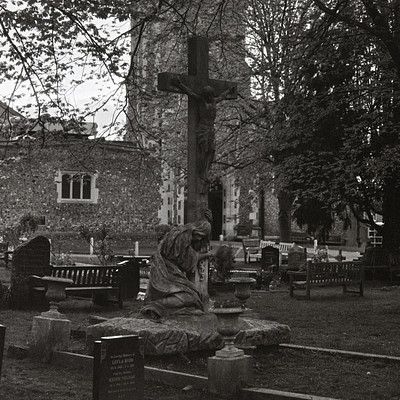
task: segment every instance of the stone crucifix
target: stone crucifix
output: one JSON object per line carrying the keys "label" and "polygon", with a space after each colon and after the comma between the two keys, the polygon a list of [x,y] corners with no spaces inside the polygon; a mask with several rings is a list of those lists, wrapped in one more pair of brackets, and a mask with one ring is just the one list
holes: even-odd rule
{"label": "stone crucifix", "polygon": [[215,156],[215,130],[216,104],[224,99],[237,99],[237,83],[209,78],[209,46],[207,38],[194,36],[188,39],[188,75],[165,72],[158,74],[158,90],[188,95],[188,175],[187,222],[194,222],[201,219],[204,215],[204,211],[208,208],[209,170]]}

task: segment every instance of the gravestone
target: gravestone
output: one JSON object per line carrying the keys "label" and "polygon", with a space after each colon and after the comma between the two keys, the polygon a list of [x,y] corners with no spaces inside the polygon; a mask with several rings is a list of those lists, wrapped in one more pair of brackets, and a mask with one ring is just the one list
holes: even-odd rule
{"label": "gravestone", "polygon": [[11,273],[11,285],[10,306],[13,308],[21,308],[26,307],[29,303],[29,275],[35,275],[42,276],[49,275],[50,271],[50,242],[45,236],[36,236],[20,245],[13,251],[13,263]]}
{"label": "gravestone", "polygon": [[266,246],[261,249],[261,269],[264,270],[270,270],[270,272],[278,272],[279,270],[279,249],[275,247],[271,246]]}
{"label": "gravestone", "polygon": [[0,325],[0,380],[1,378],[2,365],[4,352],[5,337],[6,327],[2,325]]}
{"label": "gravestone", "polygon": [[296,270],[305,269],[307,256],[304,248],[300,246],[297,245],[293,245],[288,251],[288,270]]}
{"label": "gravestone", "polygon": [[100,341],[96,341],[94,347],[93,382],[93,400],[139,400],[144,398],[144,352],[143,339],[136,335],[130,335],[128,336],[118,336],[102,337]]}

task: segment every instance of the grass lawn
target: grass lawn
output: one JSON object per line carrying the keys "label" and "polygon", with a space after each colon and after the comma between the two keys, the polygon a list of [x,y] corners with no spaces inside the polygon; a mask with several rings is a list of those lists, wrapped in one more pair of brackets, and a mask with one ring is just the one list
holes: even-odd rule
{"label": "grass lawn", "polygon": [[[364,298],[352,293],[343,295],[341,287],[321,288],[311,290],[311,301],[297,297],[290,299],[287,286],[283,285],[280,291],[254,291],[246,305],[263,319],[272,320],[289,325],[292,332],[291,343],[302,345],[386,355],[400,356],[400,285],[368,281],[366,285]],[[254,351],[254,362],[255,386],[347,400],[358,399],[400,399],[400,362],[388,361],[375,361],[371,359],[327,354],[312,351],[278,348],[273,349],[261,348]],[[28,399],[77,400],[91,400],[91,371],[78,371],[34,363],[29,360],[16,360],[6,356],[4,361],[2,379],[0,383],[0,398],[5,400]],[[94,315],[106,317],[123,316],[139,310],[142,305],[141,301],[131,300],[126,301],[122,310],[112,306],[103,307],[95,306],[88,300],[67,299],[60,309],[72,322],[73,330],[83,331],[88,324],[88,317]],[[0,324],[7,326],[6,349],[10,344],[25,345],[29,342],[33,315],[38,315],[41,310],[21,311],[2,309],[0,313]],[[206,358],[212,354],[191,354],[171,357],[146,358],[145,364],[202,375],[207,375]],[[196,391],[187,392],[149,383],[146,399],[217,399]],[[82,340],[77,337],[72,343],[72,350],[83,351]],[[0,268],[0,279],[5,279],[4,268]],[[215,299],[228,294],[215,294]]]}

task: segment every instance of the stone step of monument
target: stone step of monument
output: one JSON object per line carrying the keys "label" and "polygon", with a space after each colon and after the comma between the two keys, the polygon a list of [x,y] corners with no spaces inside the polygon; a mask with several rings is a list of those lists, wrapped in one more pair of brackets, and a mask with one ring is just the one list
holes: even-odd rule
{"label": "stone step of monument", "polygon": [[[223,343],[222,338],[217,331],[218,321],[214,313],[206,313],[201,315],[177,315],[155,321],[139,317],[131,318],[113,318],[87,328],[87,344],[90,350],[95,341],[105,336],[128,335],[138,334],[146,339],[144,353],[150,355],[176,354],[202,350],[215,350],[221,348]],[[245,317],[240,319],[240,330],[236,338],[236,346],[257,346],[276,345],[290,342],[290,327],[273,321]]]}

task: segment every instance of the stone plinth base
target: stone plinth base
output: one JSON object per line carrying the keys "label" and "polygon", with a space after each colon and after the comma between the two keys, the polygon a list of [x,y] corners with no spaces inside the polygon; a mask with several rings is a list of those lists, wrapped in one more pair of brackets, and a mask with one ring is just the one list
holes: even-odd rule
{"label": "stone plinth base", "polygon": [[53,318],[45,316],[37,316],[33,318],[32,333],[30,347],[30,353],[32,357],[39,358],[45,362],[49,361],[53,350],[66,350],[69,344],[71,331],[71,321],[63,318]]}
{"label": "stone plinth base", "polygon": [[236,394],[239,389],[252,383],[253,379],[253,360],[251,356],[245,355],[235,356],[237,357],[216,356],[208,358],[208,374],[209,392],[222,396],[230,397]]}
{"label": "stone plinth base", "polygon": [[[155,321],[138,317],[126,318],[114,318],[87,328],[87,343],[90,352],[94,342],[104,336],[127,335],[137,334],[145,338],[144,353],[150,355],[175,354],[201,350],[214,350],[221,349],[223,344],[222,338],[217,331],[218,323],[217,317],[210,312],[203,315],[186,315],[176,316]],[[290,330],[289,326],[270,321],[251,319],[239,318],[240,330],[236,337],[236,346],[245,348],[262,345],[276,345],[290,342]]]}

